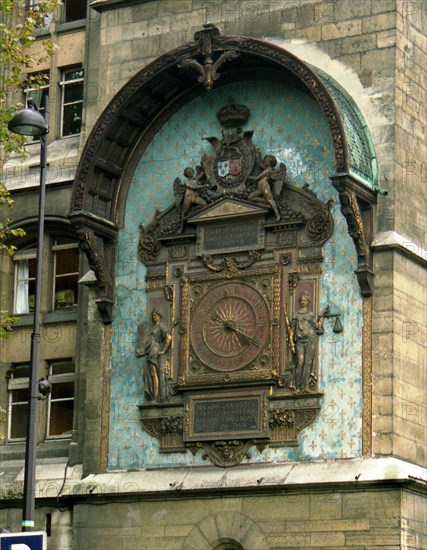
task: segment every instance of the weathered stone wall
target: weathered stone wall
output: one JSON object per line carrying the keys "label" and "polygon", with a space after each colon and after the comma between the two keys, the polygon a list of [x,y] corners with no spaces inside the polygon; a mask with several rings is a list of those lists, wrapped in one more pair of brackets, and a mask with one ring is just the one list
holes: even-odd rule
{"label": "weathered stone wall", "polygon": [[420,548],[427,548],[427,508],[424,497],[420,494],[402,491],[401,540],[402,548],[410,550]]}
{"label": "weathered stone wall", "polygon": [[[48,532],[47,543],[49,549],[54,550],[73,550],[72,541],[72,512],[67,509],[59,509],[55,507],[46,506],[41,508],[37,508],[35,512],[35,520],[36,530],[47,531],[50,523],[51,528]],[[0,527],[7,528],[13,532],[19,532],[22,513],[19,503],[15,501],[6,508],[0,509]]]}
{"label": "weathered stone wall", "polygon": [[[84,502],[77,503],[71,500],[59,509],[48,505],[37,508],[35,518],[37,529],[46,529],[47,522],[52,524],[47,546],[53,550],[86,550],[130,548],[134,550],[195,550],[208,550],[220,541],[236,541],[249,550],[267,550],[293,548],[326,548],[336,550],[344,548],[367,549],[377,548],[419,550],[427,547],[427,535],[425,530],[427,509],[422,495],[405,488],[394,487],[345,489],[332,485],[329,489],[321,491],[310,490],[287,492],[278,490],[251,492],[246,495],[237,491],[222,496],[217,494],[145,499],[132,498],[132,503],[117,497],[115,502],[109,502],[99,494],[95,499],[89,495]],[[21,512],[18,502],[11,500],[7,508],[0,510],[0,526],[19,531]]]}
{"label": "weathered stone wall", "polygon": [[427,119],[426,95],[427,85],[427,2],[405,2],[399,1],[397,5],[396,32],[396,137],[395,159],[396,165],[395,227],[397,231],[413,240],[415,245],[426,247],[426,213],[427,209],[426,198],[427,176],[427,135],[426,131]]}
{"label": "weathered stone wall", "polygon": [[[401,491],[396,489],[349,492],[332,489],[328,492],[310,492],[287,494],[274,493],[262,495],[258,494],[199,498],[111,504],[103,507],[100,514],[99,507],[86,504],[75,506],[73,516],[74,550],[92,550],[110,548],[126,548],[152,550],[161,548],[166,550],[207,550],[222,540],[234,540],[249,550],[261,550],[295,548],[327,548],[331,550],[345,548],[361,549],[385,547],[389,550],[400,549],[401,501]],[[408,532],[416,526],[408,516]]]}

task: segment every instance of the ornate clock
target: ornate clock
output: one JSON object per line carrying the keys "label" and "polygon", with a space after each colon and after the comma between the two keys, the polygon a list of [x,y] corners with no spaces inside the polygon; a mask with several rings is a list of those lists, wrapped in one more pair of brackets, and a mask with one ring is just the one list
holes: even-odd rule
{"label": "ornate clock", "polygon": [[254,288],[250,285],[242,282],[226,282],[218,285],[208,291],[200,300],[193,314],[190,331],[191,346],[195,354],[202,363],[214,371],[225,372],[236,371],[248,365],[257,358],[264,348],[268,339],[270,327],[270,318],[268,306],[263,296]]}
{"label": "ornate clock", "polygon": [[[158,439],[161,452],[203,451],[203,457],[222,467],[234,466],[250,456],[249,449],[256,445],[260,453],[265,446],[298,446],[300,432],[317,417],[323,394],[319,391],[318,341],[311,328],[301,329],[303,322],[319,321],[318,298],[323,246],[333,231],[332,201],[323,204],[310,189],[295,187],[285,181],[286,168],[276,169],[279,160],[269,154],[263,156],[252,141],[253,130],[241,130],[229,124],[220,137],[206,137],[213,149],[204,153],[199,166],[184,168],[182,180],[178,175],[174,181],[175,204],[155,216],[149,225],[140,227],[139,257],[146,265],[148,314],[161,313],[171,344],[158,361],[157,382],[165,388],[164,395],[159,390],[157,400],[146,400],[140,405],[143,429]],[[150,387],[152,372],[143,364],[144,386]],[[295,333],[297,323],[301,332],[308,333],[310,340],[304,352],[304,336]],[[233,116],[245,107],[232,105],[226,112]],[[311,307],[301,305],[302,296],[308,297]],[[310,359],[309,368],[301,369],[301,362]]]}

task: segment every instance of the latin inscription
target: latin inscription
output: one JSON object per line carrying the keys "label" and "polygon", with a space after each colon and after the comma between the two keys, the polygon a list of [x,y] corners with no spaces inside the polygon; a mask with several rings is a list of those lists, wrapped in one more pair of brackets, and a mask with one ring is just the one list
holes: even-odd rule
{"label": "latin inscription", "polygon": [[241,399],[215,400],[202,401],[194,403],[194,436],[214,434],[223,435],[237,435],[242,432],[257,432],[260,430],[259,421],[259,407],[260,403],[258,398],[243,398]]}
{"label": "latin inscription", "polygon": [[259,226],[258,222],[247,222],[243,224],[221,224],[204,227],[203,239],[204,247],[205,252],[224,251],[230,250],[258,248],[260,246],[259,239]]}

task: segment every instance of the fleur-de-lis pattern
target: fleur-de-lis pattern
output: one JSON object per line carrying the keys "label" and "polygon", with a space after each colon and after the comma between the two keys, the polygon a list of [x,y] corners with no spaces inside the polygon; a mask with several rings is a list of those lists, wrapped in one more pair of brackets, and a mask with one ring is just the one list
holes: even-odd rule
{"label": "fleur-de-lis pattern", "polygon": [[[156,135],[137,166],[128,195],[124,228],[120,231],[116,259],[116,301],[113,326],[113,354],[112,358],[109,469],[119,469],[204,464],[199,452],[195,457],[190,452],[159,454],[157,440],[141,429],[139,406],[143,400],[143,381],[140,361],[136,357],[136,326],[146,317],[145,266],[138,258],[139,225],[151,223],[156,209],[163,210],[174,202],[173,181],[188,166],[195,167],[210,146],[203,138],[221,134],[221,127],[215,114],[232,99],[250,108],[250,116],[243,129],[254,129],[253,141],[263,154],[271,153],[287,165],[289,183],[298,186],[309,185],[323,202],[337,195],[328,178],[334,174],[333,144],[328,125],[315,101],[299,90],[281,83],[252,81],[225,85],[195,99],[176,112]],[[324,256],[320,289],[320,310],[329,304],[334,311],[340,311],[344,329],[340,335],[333,332],[333,320],[325,321],[325,334],[320,340],[320,362],[319,383],[324,395],[321,412],[313,423],[301,432],[298,447],[267,448],[261,453],[251,448],[251,462],[274,462],[357,457],[361,455],[362,411],[362,300],[354,271],[357,266],[354,247],[336,199],[333,209],[335,231],[323,248]]]}

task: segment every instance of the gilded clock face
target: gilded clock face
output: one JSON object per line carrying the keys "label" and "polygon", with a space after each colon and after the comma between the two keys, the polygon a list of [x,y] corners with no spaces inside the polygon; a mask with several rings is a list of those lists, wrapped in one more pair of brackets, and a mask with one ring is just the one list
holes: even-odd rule
{"label": "gilded clock face", "polygon": [[261,353],[268,339],[270,326],[268,305],[263,297],[255,288],[245,283],[223,283],[215,287],[206,293],[199,302],[192,317],[191,328],[191,343],[193,351],[200,361],[212,369],[218,371],[232,371],[240,369],[248,365]]}

